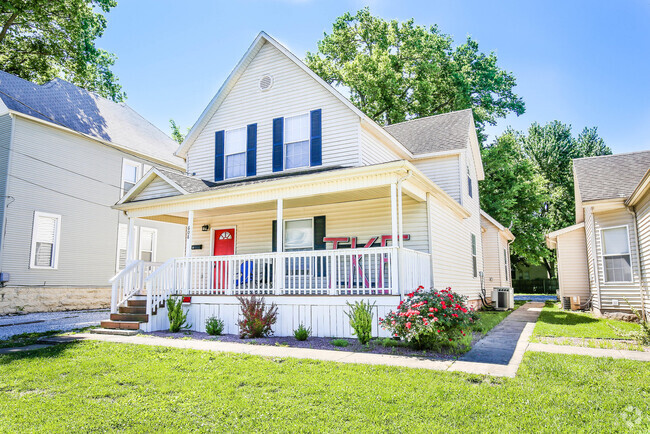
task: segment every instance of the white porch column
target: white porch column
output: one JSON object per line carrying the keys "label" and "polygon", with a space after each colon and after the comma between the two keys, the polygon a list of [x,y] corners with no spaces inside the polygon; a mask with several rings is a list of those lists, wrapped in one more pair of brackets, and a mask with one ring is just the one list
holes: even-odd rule
{"label": "white porch column", "polygon": [[[399,235],[398,232],[398,210],[397,187],[397,183],[390,185],[391,199],[391,226],[392,246],[396,247],[399,245],[397,241]],[[392,268],[391,272],[392,276],[392,293],[401,295],[401,282],[402,278],[401,267],[401,249],[397,250],[393,250],[392,264]]]}
{"label": "white porch column", "polygon": [[393,245],[399,246],[401,249],[403,246],[403,222],[402,191],[402,186],[401,181],[397,183],[397,205],[398,227],[398,243],[393,242]]}
{"label": "white porch column", "polygon": [[135,259],[135,235],[134,218],[129,217],[128,222],[127,244],[126,265],[127,265]]}
{"label": "white porch column", "polygon": [[391,226],[392,246],[398,246],[398,242],[396,241],[398,238],[398,216],[397,210],[398,206],[397,201],[397,188],[396,184],[391,184],[390,188],[391,200]]}
{"label": "white porch column", "polygon": [[285,270],[285,260],[282,254],[283,250],[283,199],[278,199],[277,202],[276,225],[276,252],[279,254],[276,259],[275,274],[274,273],[275,281],[274,285],[276,294],[281,294],[284,288],[285,278],[284,274]]}
{"label": "white porch column", "polygon": [[194,218],[194,212],[195,211],[191,210],[188,213],[188,219],[186,235],[186,248],[185,255],[187,258],[191,257],[191,252],[192,238]]}
{"label": "white porch column", "polygon": [[430,282],[431,288],[435,287],[434,267],[433,244],[432,216],[431,211],[432,202],[432,198],[431,193],[427,192],[426,194],[427,220],[427,227],[428,243],[430,259]]}

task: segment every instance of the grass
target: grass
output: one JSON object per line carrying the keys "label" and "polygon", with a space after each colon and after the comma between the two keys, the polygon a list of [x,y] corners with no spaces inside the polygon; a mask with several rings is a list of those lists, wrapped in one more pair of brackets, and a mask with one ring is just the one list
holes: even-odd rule
{"label": "grass", "polygon": [[[448,431],[479,432],[601,432],[644,431],[650,428],[650,370],[647,363],[631,361],[536,353],[527,353],[516,378],[495,378],[455,373],[282,358],[263,358],[247,355],[95,342],[84,342],[57,346],[33,352],[0,356],[0,424],[3,432],[87,432],[91,431],[160,432],[342,432],[439,432]],[[643,417],[632,429],[625,425],[629,415],[638,411]]]}
{"label": "grass", "polygon": [[602,318],[596,318],[592,314],[579,312],[567,311],[560,309],[559,304],[548,303],[543,309],[536,324],[533,335],[536,336],[559,337],[593,338],[610,339],[623,339],[628,337],[611,327],[613,326],[625,333],[639,330],[638,324]]}
{"label": "grass", "polygon": [[32,333],[25,333],[11,336],[11,337],[5,340],[0,340],[0,348],[6,348],[27,346],[29,345],[36,344],[39,338],[55,335],[61,333],[61,331],[55,330],[56,331],[51,331]]}

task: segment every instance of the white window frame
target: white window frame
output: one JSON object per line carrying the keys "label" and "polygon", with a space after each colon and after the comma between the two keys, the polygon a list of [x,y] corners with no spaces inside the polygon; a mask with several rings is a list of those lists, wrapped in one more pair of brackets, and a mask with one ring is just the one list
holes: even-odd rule
{"label": "white window frame", "polygon": [[[470,237],[470,249],[472,261],[472,274],[473,278],[477,278],[479,273],[478,266],[478,258],[477,254],[478,250],[478,245],[477,236],[472,233]],[[476,266],[473,265],[476,264]]]}
{"label": "white window frame", "polygon": [[148,250],[143,250],[142,245],[143,233],[147,232],[151,232],[153,235],[152,239],[152,243],[151,260],[146,262],[156,262],[157,238],[157,229],[153,228],[145,227],[140,227],[138,242],[138,252],[137,259],[141,261],[141,253],[144,251],[148,252]]}
{"label": "white window frame", "polygon": [[141,179],[142,175],[142,164],[136,161],[123,158],[122,167],[122,172],[120,188],[121,190],[121,196],[123,197],[128,191],[124,189],[124,184],[126,180],[125,177],[125,168],[128,164],[128,166],[136,168],[136,177],[134,185]]}
{"label": "white window frame", "polygon": [[[290,116],[285,116],[283,120],[283,170],[297,170],[302,169],[306,167],[310,167],[311,161],[311,112],[302,113],[294,114]],[[286,140],[287,128],[287,120],[294,118],[300,117],[307,116],[308,131],[307,138],[308,161],[306,165],[302,166],[298,166],[289,168],[287,166],[287,158],[288,154],[287,149],[289,144],[304,142],[304,140],[290,142]]]}
{"label": "white window frame", "polygon": [[[632,252],[630,242],[630,234],[629,225],[625,225],[611,226],[607,227],[603,227],[599,229],[600,241],[600,254],[603,271],[603,282],[607,284],[618,284],[623,283],[628,284],[634,282],[634,278],[632,262]],[[613,229],[618,229],[621,228],[625,228],[626,232],[626,239],[628,251],[627,255],[630,259],[629,264],[630,262],[630,280],[615,281],[611,281],[607,280],[607,272],[605,260],[606,257],[617,256],[625,256],[625,254],[604,254],[605,247],[603,233],[605,231]]]}
{"label": "white window frame", "polygon": [[505,280],[506,282],[509,281],[509,260],[508,249],[506,246],[504,249],[503,247],[504,259],[504,264]]}
{"label": "white window frame", "polygon": [[[283,240],[282,239],[283,246],[283,252],[309,251],[314,251],[314,217],[307,217],[303,218],[287,219],[283,220],[283,234],[282,232]],[[311,221],[311,227],[312,231],[311,242],[309,250],[301,250],[291,249],[287,251],[285,246],[285,242],[287,231],[287,223],[297,221],[307,221],[307,220]]]}
{"label": "white window frame", "polygon": [[[31,248],[30,255],[30,269],[58,269],[59,252],[60,244],[60,235],[62,216],[57,214],[35,211],[34,213]],[[52,260],[50,266],[37,266],[35,262],[36,248],[37,222],[40,217],[52,218],[56,219],[56,230],[53,248],[52,251]]]}
{"label": "white window frame", "polygon": [[[128,247],[129,249],[128,242],[129,242],[128,237],[128,224],[124,223],[119,223],[118,226],[117,240],[116,263],[116,273],[124,269],[120,267],[120,250],[122,250],[120,247],[120,242],[119,238],[120,232],[120,228],[124,227],[125,235],[125,246],[123,250],[125,250],[125,267],[126,265],[126,257],[128,254]],[[133,236],[137,243],[139,239],[138,234],[139,227],[134,225],[134,229]]]}
{"label": "white window frame", "polygon": [[[245,178],[247,171],[247,147],[248,133],[247,126],[241,126],[243,127],[232,128],[224,131],[224,144],[223,177],[224,180],[228,179],[231,180]],[[243,152],[232,153],[228,154],[226,153],[228,132],[244,129],[244,148]],[[244,154],[244,171],[243,175],[237,176],[227,177],[227,168],[228,156],[234,156],[240,154]]]}

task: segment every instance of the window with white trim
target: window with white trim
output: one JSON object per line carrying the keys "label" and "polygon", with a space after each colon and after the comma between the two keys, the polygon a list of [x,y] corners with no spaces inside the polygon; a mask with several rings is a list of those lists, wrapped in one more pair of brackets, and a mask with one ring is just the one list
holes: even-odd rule
{"label": "window with white trim", "polygon": [[467,170],[467,174],[468,194],[471,199],[473,196],[473,187],[470,169],[468,165]]}
{"label": "window with white trim", "polygon": [[[128,224],[119,224],[118,227],[117,253],[116,264],[116,271],[119,271],[125,268],[126,264],[128,243]],[[136,241],[138,238],[138,227],[134,225],[134,237]]]}
{"label": "window with white trim", "polygon": [[126,194],[137,182],[141,176],[142,165],[140,163],[126,159],[123,159],[122,176],[122,180],[121,184],[122,190],[122,195]]}
{"label": "window with white trim", "polygon": [[628,229],[626,225],[619,227],[615,227],[602,229],[601,233],[605,281],[608,282],[632,282],[631,258],[630,251]]}
{"label": "window with white trim", "polygon": [[59,243],[61,220],[61,215],[38,212],[34,214],[30,268],[47,268],[56,269],[58,264]]}
{"label": "window with white trim", "polygon": [[140,230],[140,234],[139,251],[138,258],[146,262],[151,262],[155,261],[156,240],[157,236],[157,231],[156,229],[141,227]]}
{"label": "window with white trim", "polygon": [[310,116],[307,112],[306,114],[285,118],[284,131],[284,138],[285,154],[284,168],[289,169],[310,166]]}
{"label": "window with white trim", "polygon": [[246,148],[247,130],[245,126],[234,130],[229,130],[225,132],[224,147],[224,162],[225,178],[234,178],[246,176]]}
{"label": "window with white trim", "polygon": [[507,248],[505,248],[503,249],[504,259],[504,263],[505,281],[508,281],[508,274],[509,268],[508,259]]}
{"label": "window with white trim", "polygon": [[284,250],[287,251],[313,250],[313,219],[301,219],[299,220],[285,220],[284,235]]}
{"label": "window with white trim", "polygon": [[475,234],[471,234],[471,243],[472,263],[473,277],[477,278],[478,274],[477,251],[477,243],[476,236]]}

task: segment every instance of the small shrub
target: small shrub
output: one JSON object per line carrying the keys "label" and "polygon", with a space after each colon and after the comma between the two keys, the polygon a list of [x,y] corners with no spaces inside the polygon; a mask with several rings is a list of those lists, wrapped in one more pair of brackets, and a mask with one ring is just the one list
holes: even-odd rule
{"label": "small shrub", "polygon": [[301,341],[306,341],[311,335],[311,329],[310,327],[306,327],[301,323],[297,329],[293,332],[296,339],[296,340]]}
{"label": "small shrub", "polygon": [[353,334],[356,335],[362,345],[366,345],[371,339],[372,328],[373,308],[375,307],[375,303],[370,304],[363,301],[356,301],[353,305],[348,302],[349,312],[346,312],[351,326],[353,330]]}
{"label": "small shrub", "polygon": [[269,336],[272,332],[272,325],[276,323],[277,319],[277,307],[274,302],[267,308],[264,297],[258,297],[254,295],[249,297],[241,296],[237,297],[241,305],[241,312],[242,318],[238,323],[240,334],[240,338],[256,338]]}
{"label": "small shrub", "polygon": [[340,347],[346,347],[350,344],[349,343],[347,340],[343,339],[333,339],[330,343],[335,346]]}
{"label": "small shrub", "polygon": [[650,322],[645,319],[641,313],[626,299],[625,300],[633,314],[638,318],[640,330],[636,331],[627,332],[613,325],[609,324],[612,329],[618,334],[635,340],[639,345],[646,346],[650,346]]}
{"label": "small shrub", "polygon": [[215,316],[211,316],[206,321],[206,332],[210,335],[221,335],[224,329],[224,321]]}
{"label": "small shrub", "polygon": [[384,338],[379,340],[379,344],[383,346],[384,347],[403,347],[407,344],[403,341],[390,338]]}
{"label": "small shrub", "polygon": [[176,333],[183,329],[188,329],[192,326],[187,324],[187,318],[188,312],[183,312],[182,305],[182,297],[178,296],[171,296],[166,300],[168,318],[170,325],[170,332]]}
{"label": "small shrub", "polygon": [[472,309],[465,306],[466,298],[454,292],[449,288],[440,291],[434,290],[423,292],[422,285],[398,304],[397,310],[390,312],[386,318],[379,318],[380,325],[395,336],[405,340],[417,349],[437,349],[443,346],[466,346],[470,340],[466,335],[465,330],[469,330],[474,320],[475,315]]}

